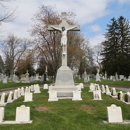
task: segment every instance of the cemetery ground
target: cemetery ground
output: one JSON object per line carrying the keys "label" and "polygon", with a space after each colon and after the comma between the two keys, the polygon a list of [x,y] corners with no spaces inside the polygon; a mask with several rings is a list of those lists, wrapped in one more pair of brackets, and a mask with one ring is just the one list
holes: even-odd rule
{"label": "cemetery ground", "polygon": [[[102,99],[104,100],[93,100],[93,93],[89,91],[88,93],[89,89],[88,85],[82,89],[82,101],[73,101],[69,99],[60,100],[56,102],[48,102],[48,90],[41,88],[41,93],[37,94],[33,94],[33,101],[31,102],[22,102],[24,101],[24,97],[23,96],[18,99],[12,103],[6,105],[5,108],[5,115],[4,120],[15,120],[16,111],[16,107],[23,105],[30,107],[30,120],[33,120],[32,124],[21,124],[13,125],[15,124],[9,125],[0,125],[0,130],[53,130],[116,130],[114,129],[123,130],[129,130],[130,128],[130,124],[125,125],[123,124],[104,124],[103,121],[108,119],[107,118],[107,107],[111,105],[112,104],[114,104],[121,107],[122,108],[122,112],[123,120],[130,120],[130,105],[125,104],[122,102],[110,97],[110,96],[103,94],[102,95]],[[121,84],[121,86],[128,86],[130,83],[129,81],[110,81],[105,80],[107,81],[97,82],[100,84],[111,84],[112,86],[112,83],[117,84]],[[28,84],[22,84],[22,83],[17,86],[14,85],[14,87],[17,87],[25,85],[25,86]],[[10,84],[8,88],[13,87],[12,85],[13,84],[9,83]],[[53,81],[48,82],[52,84]],[[80,80],[76,80],[77,83]],[[0,83],[0,86],[2,86],[2,83]],[[90,81],[93,82],[95,81]],[[30,85],[29,83],[28,86]]]}
{"label": "cemetery ground", "polygon": [[[48,90],[41,88],[41,93],[37,94],[33,94],[33,101],[31,102],[22,102],[24,101],[24,97],[23,96],[18,99],[12,103],[6,105],[5,108],[5,116],[4,120],[15,120],[16,111],[16,107],[23,105],[30,107],[30,120],[33,120],[32,124],[21,124],[13,125],[15,124],[9,125],[0,125],[0,130],[32,130],[30,129],[37,130],[129,130],[130,128],[130,124],[125,125],[123,124],[105,124],[104,125],[103,120],[107,120],[107,107],[111,105],[112,104],[114,104],[121,107],[122,109],[123,120],[130,120],[130,105],[127,105],[122,102],[110,97],[110,96],[103,94],[102,95],[102,99],[104,100],[93,100],[93,94],[92,92],[88,92],[90,87],[86,86],[82,89],[82,101],[73,101],[69,99],[60,100],[56,102],[48,102]],[[115,80],[114,83],[116,82]]]}

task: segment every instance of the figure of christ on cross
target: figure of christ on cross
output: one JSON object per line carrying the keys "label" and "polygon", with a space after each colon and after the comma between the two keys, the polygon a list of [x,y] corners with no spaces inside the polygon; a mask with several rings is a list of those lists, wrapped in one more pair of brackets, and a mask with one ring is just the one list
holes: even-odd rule
{"label": "figure of christ on cross", "polygon": [[62,66],[67,66],[67,32],[70,31],[79,31],[80,30],[80,26],[78,25],[72,25],[68,24],[67,20],[66,16],[67,18],[67,13],[66,12],[62,12],[61,18],[62,16],[62,22],[58,25],[49,25],[48,27],[48,31],[56,31],[57,30],[61,32],[62,37],[61,38],[62,52]]}
{"label": "figure of christ on cross", "polygon": [[72,26],[74,27],[68,28],[63,27],[59,28],[52,26],[50,26],[51,28],[61,31],[62,36],[61,39],[61,43],[63,50],[62,48],[63,52],[62,54],[65,55],[66,53],[65,48],[67,45],[67,33],[68,31],[78,27],[74,26],[76,25]]}

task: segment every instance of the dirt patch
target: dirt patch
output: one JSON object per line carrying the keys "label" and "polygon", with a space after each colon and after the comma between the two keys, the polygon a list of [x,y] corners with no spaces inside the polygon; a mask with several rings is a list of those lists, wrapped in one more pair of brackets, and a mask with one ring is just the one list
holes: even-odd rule
{"label": "dirt patch", "polygon": [[50,111],[50,108],[46,106],[37,106],[35,109],[38,111],[43,112]]}
{"label": "dirt patch", "polygon": [[94,106],[88,105],[83,105],[82,104],[81,109],[86,110],[91,110],[95,108]]}

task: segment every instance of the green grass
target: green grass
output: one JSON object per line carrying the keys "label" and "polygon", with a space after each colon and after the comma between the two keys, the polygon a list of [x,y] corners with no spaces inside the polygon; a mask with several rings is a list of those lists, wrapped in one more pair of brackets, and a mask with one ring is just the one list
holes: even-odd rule
{"label": "green grass", "polygon": [[[101,84],[102,86],[102,84],[106,85],[110,85],[125,86],[130,87],[130,81],[119,81],[105,80],[101,80],[101,82],[97,82],[94,80],[92,80],[88,82],[84,83],[83,79],[78,80],[80,79],[74,79],[75,83],[81,83],[81,82],[85,84],[96,83]],[[6,84],[2,84],[4,83],[0,82],[0,89],[13,88],[17,87],[16,88],[18,87],[27,86],[38,83],[38,84],[42,84],[41,83],[40,81],[35,81],[37,82],[27,83],[19,83],[9,82]],[[50,79],[52,80],[47,81],[47,84],[51,84],[54,83],[54,79]]]}
{"label": "green grass", "polygon": [[[21,87],[24,86],[28,86],[34,84],[41,84],[41,82],[39,81],[33,81],[35,82],[27,83],[23,83],[19,82],[21,83],[9,82],[7,84],[3,84],[3,82],[0,82],[0,89],[13,88]],[[49,84],[53,83],[53,80],[49,80],[48,82],[47,80],[47,84]]]}
{"label": "green grass", "polygon": [[[119,79],[119,81],[105,80],[101,80],[101,82],[97,82],[94,80],[90,80],[90,81],[85,83],[86,84],[95,83],[103,85],[103,84],[106,85],[113,85],[122,86],[126,86],[130,87],[130,81],[120,81]],[[83,82],[84,84],[84,82],[83,79],[75,79],[75,83],[79,83]]]}
{"label": "green grass", "polygon": [[[48,102],[48,95],[47,90],[45,90],[41,89],[41,93],[39,94],[33,94],[33,102],[23,102],[24,98],[22,97],[10,104],[7,104],[7,106],[5,106],[5,120],[15,120],[15,115],[16,107],[18,107],[21,105],[29,106],[31,111],[30,114],[31,120],[33,120],[33,124],[5,125],[0,125],[0,130],[129,130],[130,128],[130,124],[126,125],[116,124],[105,124],[104,125],[103,120],[107,120],[107,112],[106,108],[112,104],[116,104],[116,105],[121,107],[122,108],[123,118],[125,120],[130,120],[130,105],[127,105],[122,102],[116,100],[104,94],[102,96],[103,100],[99,101],[92,100],[93,96],[92,93],[88,92],[89,87],[85,87],[82,91],[82,101],[73,101],[69,99],[64,100],[60,100],[56,102]],[[43,111],[39,111],[35,108],[40,107],[45,108],[43,109],[39,109]],[[47,108],[47,110],[44,109]]]}

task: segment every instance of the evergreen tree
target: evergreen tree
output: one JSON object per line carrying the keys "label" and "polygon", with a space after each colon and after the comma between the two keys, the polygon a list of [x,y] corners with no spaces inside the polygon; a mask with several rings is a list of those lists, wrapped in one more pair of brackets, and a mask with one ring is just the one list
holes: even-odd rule
{"label": "evergreen tree", "polygon": [[116,71],[119,74],[124,74],[122,75],[128,76],[130,72],[130,28],[129,21],[127,20],[122,16],[120,16],[117,20],[114,18],[111,19],[111,23],[107,25],[108,28],[106,33],[105,36],[106,40],[102,43],[104,49],[103,50],[102,54],[104,58],[103,59],[102,66],[103,64],[103,71],[105,71],[109,74],[107,75],[115,75]]}

